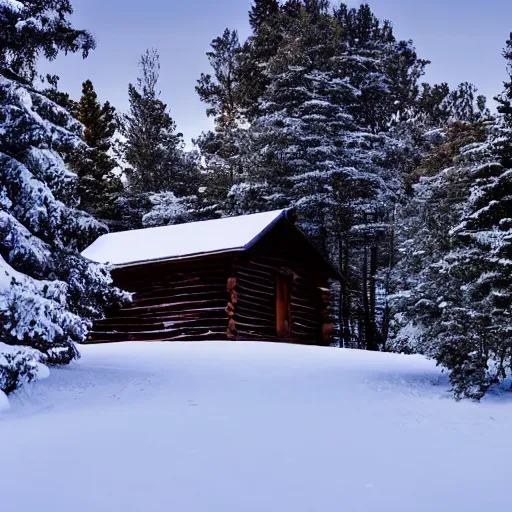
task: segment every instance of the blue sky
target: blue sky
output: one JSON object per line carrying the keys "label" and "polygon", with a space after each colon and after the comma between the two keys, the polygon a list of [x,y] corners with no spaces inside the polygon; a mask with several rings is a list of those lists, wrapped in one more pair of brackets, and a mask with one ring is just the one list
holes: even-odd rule
{"label": "blue sky", "polygon": [[[127,85],[138,77],[137,63],[144,49],[154,47],[160,51],[162,68],[160,86],[163,98],[187,141],[212,125],[206,118],[204,105],[198,100],[194,87],[201,73],[209,70],[206,56],[211,40],[221,34],[226,27],[237,29],[242,40],[249,32],[247,16],[251,0],[103,0],[73,0],[75,26],[89,29],[97,38],[98,48],[83,62],[79,56],[62,56],[52,63],[42,65],[40,71],[56,73],[61,77],[60,88],[79,98],[82,82],[88,78],[92,80],[102,101],[110,100],[121,112],[127,109]],[[470,81],[479,87],[481,92],[490,98],[501,90],[506,75],[501,50],[512,29],[512,0],[374,0],[369,2],[377,16],[392,20],[398,38],[413,40],[421,57],[431,60],[426,79],[432,82],[447,81],[453,86],[463,81]],[[360,1],[348,0],[350,6],[358,5]]]}

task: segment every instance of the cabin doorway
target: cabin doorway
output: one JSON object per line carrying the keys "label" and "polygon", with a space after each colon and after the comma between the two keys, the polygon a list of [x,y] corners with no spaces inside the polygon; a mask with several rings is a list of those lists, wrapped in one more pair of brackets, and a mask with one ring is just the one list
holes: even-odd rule
{"label": "cabin doorway", "polygon": [[291,335],[291,304],[293,280],[293,274],[289,272],[282,272],[277,276],[276,285],[276,324],[277,336],[281,338],[289,338]]}

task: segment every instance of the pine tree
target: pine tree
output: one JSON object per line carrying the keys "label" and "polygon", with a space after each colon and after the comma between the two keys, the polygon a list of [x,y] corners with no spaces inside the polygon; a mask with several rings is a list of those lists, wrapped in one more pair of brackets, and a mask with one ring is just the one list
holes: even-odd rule
{"label": "pine tree", "polygon": [[[459,223],[461,216],[461,208],[467,198],[467,175],[459,169],[455,172],[455,166],[463,148],[482,144],[487,137],[483,127],[464,124],[455,124],[428,134],[428,147],[419,164],[408,176],[409,185],[408,194],[402,201],[397,218],[395,238],[397,249],[397,263],[393,271],[393,295],[391,303],[394,317],[392,335],[388,348],[396,351],[429,353],[431,338],[423,335],[429,324],[436,321],[435,317],[429,317],[430,312],[424,300],[428,280],[426,276],[430,270],[449,250],[451,242],[449,233],[453,226]],[[454,168],[454,172],[446,173],[445,170]],[[466,181],[461,183],[460,177],[464,177]]]}
{"label": "pine tree", "polygon": [[47,74],[44,80],[42,79],[43,83],[47,82],[48,86],[40,91],[49,99],[69,112],[72,116],[76,118],[78,105],[76,101],[72,99],[68,93],[59,90],[58,85],[60,78],[58,75],[53,75]]}
{"label": "pine tree", "polygon": [[292,18],[297,19],[299,18],[304,7],[303,0],[286,0],[282,6],[283,13],[285,13],[288,17]]}
{"label": "pine tree", "polygon": [[253,32],[257,33],[263,24],[267,23],[269,19],[277,15],[279,11],[279,4],[278,0],[254,0],[251,10],[249,14],[249,21]]}
{"label": "pine tree", "polygon": [[425,128],[425,131],[430,128],[437,128],[446,126],[449,122],[451,117],[451,113],[448,103],[448,98],[450,94],[450,86],[446,83],[436,84],[432,85],[427,83],[423,83],[416,104],[413,108],[413,112],[411,116]]}
{"label": "pine tree", "polygon": [[222,37],[217,38],[210,43],[212,50],[206,54],[213,71],[213,75],[203,73],[195,89],[201,100],[209,106],[206,112],[209,117],[214,117],[216,131],[202,134],[196,141],[205,162],[205,171],[211,204],[223,201],[230,187],[235,183],[235,177],[240,171],[240,125],[243,121],[243,103],[239,81],[240,77],[239,59],[241,50],[237,32],[226,29]]}
{"label": "pine tree", "polygon": [[159,99],[160,93],[157,89],[160,70],[159,56],[156,50],[147,50],[141,58],[139,65],[141,73],[136,86],[129,84],[129,90],[130,110],[129,114],[124,116],[123,135],[127,138],[124,147],[124,157],[130,168],[126,170],[129,187],[132,193],[159,192],[173,189],[173,175],[178,172],[182,163],[182,134],[176,132],[176,125],[167,110],[167,106]]}
{"label": "pine tree", "polygon": [[510,80],[504,83],[504,90],[502,94],[495,98],[498,103],[497,111],[502,115],[504,131],[504,135],[503,139],[499,144],[499,149],[502,162],[505,168],[512,168],[512,32],[503,52],[503,55],[507,62],[507,70]]}
{"label": "pine tree", "polygon": [[160,70],[160,60],[156,50],[147,50],[140,60],[140,75],[136,86],[130,83],[129,88],[130,112],[123,116],[121,131],[126,140],[121,146],[123,160],[130,166],[124,171],[128,181],[126,191],[119,196],[115,203],[115,220],[110,223],[116,229],[123,230],[143,227],[143,217],[151,211],[155,204],[152,197],[161,193],[171,193],[179,199],[197,195],[199,186],[199,165],[198,158],[183,151],[183,135],[176,132],[176,124],[169,114],[167,107],[160,99],[160,93],[157,88]]}
{"label": "pine tree", "polygon": [[71,156],[71,164],[79,179],[78,190],[82,208],[98,216],[105,218],[111,208],[110,204],[113,194],[121,192],[123,188],[121,181],[113,172],[117,164],[115,160],[109,153],[112,147],[112,140],[117,128],[115,110],[108,101],[102,106],[99,102],[91,80],[83,82],[82,97],[75,107],[76,117],[84,127],[82,137],[88,146],[76,152]]}
{"label": "pine tree", "polygon": [[[11,2],[2,4],[0,12],[4,22],[0,28],[4,44],[7,33],[13,38],[2,49],[3,64],[13,68],[0,72],[0,340],[11,347],[0,355],[0,390],[10,392],[24,382],[32,380],[45,371],[43,365],[67,363],[79,355],[74,343],[85,340],[91,319],[102,317],[103,306],[113,306],[126,297],[112,286],[108,269],[88,262],[77,253],[107,229],[85,212],[76,209],[76,176],[66,167],[65,160],[74,149],[85,145],[79,136],[83,128],[66,110],[32,88],[25,79],[16,78],[19,71],[33,77],[35,57],[40,53],[86,50],[94,45],[85,32],[73,30],[67,18],[70,8],[68,2]],[[25,22],[17,27],[5,23],[16,24],[20,20]]]}
{"label": "pine tree", "polygon": [[400,256],[394,275],[396,286],[392,304],[395,315],[391,348],[402,351],[420,352],[430,356],[450,370],[450,377],[456,397],[481,398],[491,386],[505,378],[512,366],[512,280],[510,270],[512,227],[509,213],[512,208],[512,174],[500,162],[500,142],[504,139],[501,125],[490,120],[471,125],[467,123],[454,124],[444,131],[442,146],[434,147],[417,174],[422,176],[413,189],[415,194],[400,216],[397,237]]}
{"label": "pine tree", "polygon": [[81,52],[84,58],[95,48],[95,41],[89,32],[73,28],[69,19],[73,12],[70,0],[32,0],[21,2],[0,2],[0,68],[4,68],[32,82],[36,72],[36,63],[39,56],[52,60],[62,51],[67,52]]}
{"label": "pine tree", "polygon": [[302,11],[298,17],[290,4],[281,15],[279,26],[285,27],[278,50],[266,65],[267,86],[259,102],[260,110],[249,131],[252,141],[248,172],[252,188],[265,186],[265,195],[275,206],[285,200],[299,210],[302,226],[321,248],[348,276],[351,284],[343,290],[339,303],[339,318],[344,324],[342,338],[345,345],[375,349],[384,342],[386,327],[385,310],[386,280],[379,275],[389,271],[394,204],[401,187],[399,168],[395,165],[399,142],[394,140],[390,131],[398,111],[406,111],[412,107],[419,93],[418,81],[427,62],[418,58],[411,43],[396,42],[389,23],[381,23],[366,5],[358,9],[341,8],[332,15],[325,2],[298,2],[293,4]]}
{"label": "pine tree", "polygon": [[491,117],[490,112],[486,105],[486,98],[482,95],[477,95],[478,88],[472,84],[465,82],[459,85],[456,89],[450,92],[447,98],[447,107],[450,114],[449,122],[464,122],[472,124],[478,123],[487,120]]}
{"label": "pine tree", "polygon": [[152,204],[152,208],[150,212],[144,215],[142,221],[144,227],[154,227],[185,223],[194,221],[197,209],[197,197],[178,197],[172,192],[163,192],[158,194],[154,194],[149,197]]}
{"label": "pine tree", "polygon": [[237,68],[237,59],[240,52],[240,45],[237,32],[226,29],[222,37],[217,38],[211,42],[212,51],[208,52],[207,57],[215,75],[203,73],[195,89],[201,100],[211,106],[207,110],[207,115],[215,118],[216,125],[221,129],[230,129],[239,122],[241,114],[240,109]]}

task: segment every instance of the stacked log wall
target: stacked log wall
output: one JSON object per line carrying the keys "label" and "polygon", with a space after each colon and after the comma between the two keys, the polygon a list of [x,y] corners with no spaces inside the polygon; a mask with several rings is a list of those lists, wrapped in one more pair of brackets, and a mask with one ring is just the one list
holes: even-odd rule
{"label": "stacked log wall", "polygon": [[282,273],[291,272],[293,276],[290,311],[291,315],[290,335],[287,341],[306,344],[329,344],[331,333],[329,329],[330,321],[326,296],[327,279],[311,274],[300,262],[280,259],[281,258],[269,256],[257,256],[235,263],[238,300],[233,318],[236,324],[237,339],[278,339],[276,325],[276,284],[278,276]]}
{"label": "stacked log wall", "polygon": [[234,316],[239,339],[278,339],[277,332],[276,303],[277,299],[276,286],[279,275],[292,274],[291,306],[291,319],[290,334],[287,341],[305,344],[329,345],[331,341],[332,331],[332,322],[329,310],[329,279],[315,249],[310,246],[296,230],[292,229],[284,221],[269,233],[247,254],[237,259],[234,265],[237,287],[238,302]]}
{"label": "stacked log wall", "polygon": [[115,269],[113,273],[114,284],[133,294],[133,303],[126,307],[115,311],[109,311],[106,319],[96,322],[88,340],[89,343],[97,343],[121,341],[182,341],[193,340],[226,339],[226,331],[230,318],[226,309],[230,296],[225,285],[232,274],[232,258],[227,257],[220,259],[212,259],[204,258],[200,260],[145,265]]}

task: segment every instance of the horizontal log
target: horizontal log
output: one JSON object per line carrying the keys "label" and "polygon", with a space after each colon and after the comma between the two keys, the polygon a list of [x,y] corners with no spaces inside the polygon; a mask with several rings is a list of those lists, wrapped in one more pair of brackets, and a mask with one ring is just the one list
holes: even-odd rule
{"label": "horizontal log", "polygon": [[201,276],[200,276],[193,273],[188,275],[174,276],[168,276],[162,277],[160,276],[149,279],[146,277],[142,280],[135,280],[130,282],[136,285],[148,287],[165,286],[182,286],[189,285],[193,283],[201,281]]}
{"label": "horizontal log", "polygon": [[317,328],[317,327],[322,325],[324,322],[323,318],[320,317],[316,318],[307,318],[303,316],[293,315],[292,316],[292,320],[294,324]]}
{"label": "horizontal log", "polygon": [[309,311],[302,309],[291,308],[291,314],[292,318],[299,320],[316,323],[322,323],[323,318],[316,313],[318,312]]}
{"label": "horizontal log", "polygon": [[240,292],[244,293],[248,295],[253,295],[260,296],[267,300],[275,300],[276,294],[274,290],[268,291],[257,289],[253,287],[249,287],[244,284],[240,284],[237,289],[238,289],[240,295]]}
{"label": "horizontal log", "polygon": [[201,260],[191,261],[178,260],[163,262],[155,262],[150,265],[144,264],[140,265],[114,269],[116,276],[128,275],[132,278],[145,278],[149,273],[154,272],[158,274],[164,274],[173,277],[186,275],[203,271],[206,269],[226,269],[230,268],[231,262],[231,258],[226,258],[214,260],[209,260],[205,258],[201,258]]}
{"label": "horizontal log", "polygon": [[307,337],[313,340],[319,339],[321,336],[321,329],[303,329],[295,327],[292,327],[291,331],[293,335],[299,335],[305,337]]}
{"label": "horizontal log", "polygon": [[245,294],[241,297],[239,297],[239,301],[236,308],[247,308],[254,311],[262,311],[268,315],[274,314],[275,310],[275,301],[269,300],[265,297],[260,297],[253,295],[245,295]]}
{"label": "horizontal log", "polygon": [[139,320],[139,323],[135,324],[131,323],[130,324],[122,323],[114,323],[116,322],[99,324],[96,322],[91,333],[100,332],[140,332],[154,330],[160,330],[165,329],[164,323],[158,322],[160,323],[148,322],[144,323]]}
{"label": "horizontal log", "polygon": [[262,300],[252,295],[240,294],[239,299],[239,304],[251,305],[257,310],[261,309],[260,308],[270,312],[275,312],[275,305],[271,302]]}
{"label": "horizontal log", "polygon": [[132,323],[128,324],[124,323],[117,323],[113,322],[106,324],[104,323],[100,325],[95,322],[92,332],[112,332],[110,333],[123,332],[127,333],[134,332],[145,332],[166,330],[170,328],[193,327],[206,327],[212,324],[221,325],[229,319],[225,316],[221,317],[198,318],[192,319],[179,318],[171,321],[157,322],[150,322],[139,319],[139,323]]}
{"label": "horizontal log", "polygon": [[140,293],[136,291],[136,299],[144,299],[159,298],[164,295],[167,290],[171,290],[173,294],[178,292],[185,293],[192,292],[205,289],[210,289],[212,288],[219,289],[219,291],[224,291],[224,286],[220,283],[201,283],[197,284],[184,286],[174,286],[172,285],[159,287],[153,291],[149,292]]}
{"label": "horizontal log", "polygon": [[292,294],[292,301],[293,305],[296,305],[300,307],[304,307],[312,309],[319,314],[325,309],[325,305],[320,301],[316,301],[312,298],[297,297],[295,294]]}
{"label": "horizontal log", "polygon": [[270,275],[275,276],[277,275],[278,271],[278,269],[274,265],[262,263],[262,262],[251,259],[249,262],[252,266],[257,268],[259,269],[266,270]]}
{"label": "horizontal log", "polygon": [[125,308],[120,309],[119,312],[134,315],[141,313],[162,310],[175,310],[184,311],[188,308],[198,309],[201,305],[206,307],[211,306],[216,302],[215,306],[219,306],[223,303],[225,308],[225,302],[221,300],[200,300],[196,301],[189,301],[175,302],[156,305]]}
{"label": "horizontal log", "polygon": [[170,293],[165,296],[154,298],[135,299],[133,303],[137,306],[142,305],[155,305],[171,303],[175,301],[179,302],[185,299],[190,299],[188,302],[198,299],[203,298],[207,300],[212,297],[217,297],[221,299],[227,294],[221,288],[210,291],[206,289],[198,292],[181,294],[181,293],[174,294]]}
{"label": "horizontal log", "polygon": [[150,291],[156,287],[162,286],[166,287],[191,285],[195,283],[218,283],[227,279],[228,272],[223,270],[215,269],[215,270],[191,273],[185,276],[180,276],[170,277],[163,274],[146,275],[140,280],[136,280],[131,277],[125,280],[114,277],[115,284],[122,286],[129,286],[142,293]]}
{"label": "horizontal log", "polygon": [[220,317],[213,317],[194,319],[188,319],[176,320],[164,322],[164,327],[166,328],[173,327],[177,328],[189,326],[199,326],[213,324],[213,323],[221,325],[224,323],[229,321],[228,315]]}
{"label": "horizontal log", "polygon": [[296,302],[294,298],[292,298],[292,304],[291,302],[292,307],[300,310],[315,311],[319,311],[314,307],[303,304],[300,304]]}
{"label": "horizontal log", "polygon": [[166,288],[174,285],[181,286],[188,284],[201,282],[203,280],[198,276],[197,276],[175,281],[155,279],[155,280],[146,278],[144,281],[134,281],[128,280],[124,281],[119,279],[113,278],[116,285],[122,288],[132,290],[139,293],[151,292],[158,287]]}
{"label": "horizontal log", "polygon": [[235,312],[247,315],[252,315],[258,318],[267,318],[275,322],[276,314],[275,309],[269,311],[265,311],[250,304],[244,303],[239,303]]}
{"label": "horizontal log", "polygon": [[315,282],[317,281],[321,282],[325,282],[328,280],[323,275],[305,264],[304,262],[292,259],[288,256],[284,258],[268,256],[266,255],[260,257],[258,261],[267,266],[277,268],[287,268],[293,271],[300,278]]}
{"label": "horizontal log", "polygon": [[254,320],[262,322],[268,325],[275,325],[275,316],[273,317],[270,316],[264,317],[260,315],[252,315],[242,312],[241,311],[237,309],[236,313],[234,314],[236,319],[251,320],[249,321]]}
{"label": "horizontal log", "polygon": [[263,329],[267,330],[270,329],[274,331],[276,330],[276,326],[275,322],[262,322],[260,318],[255,318],[254,320],[249,318],[245,318],[241,316],[235,316],[234,318],[237,328],[242,327],[251,327],[255,329]]}
{"label": "horizontal log", "polygon": [[275,324],[267,323],[269,324],[261,323],[249,323],[245,321],[242,319],[235,317],[235,320],[237,328],[238,329],[242,327],[256,329],[261,329],[267,331],[267,330],[271,330],[275,331],[276,327]]}
{"label": "horizontal log", "polygon": [[205,332],[219,332],[225,329],[225,326],[217,325],[213,325],[209,326],[187,327],[171,329],[163,329],[158,331],[122,332],[110,332],[92,331],[89,336],[90,339],[115,340],[138,341],[149,341],[157,339],[171,339],[174,337],[185,334],[190,335],[199,334]]}
{"label": "horizontal log", "polygon": [[245,267],[243,268],[236,268],[236,274],[242,279],[252,279],[261,282],[265,283],[269,286],[275,285],[275,272],[262,271],[257,269]]}
{"label": "horizontal log", "polygon": [[207,318],[211,316],[217,316],[220,312],[224,311],[224,307],[220,306],[209,308],[206,307],[202,308],[198,308],[184,309],[177,312],[175,311],[171,313],[173,314],[156,312],[150,313],[145,313],[139,316],[139,318],[144,319],[155,318],[159,320],[165,321],[182,318]]}
{"label": "horizontal log", "polygon": [[[173,342],[193,341],[214,340],[223,341],[227,339],[225,331],[219,331],[217,332],[212,332],[189,334],[181,334],[170,338],[166,338],[149,340],[145,340],[144,342]],[[133,342],[139,342],[139,340],[114,340],[96,339],[89,340],[84,344],[106,344],[110,343]]]}
{"label": "horizontal log", "polygon": [[258,276],[258,278],[272,280],[275,276],[275,269],[271,268],[265,268],[257,266],[254,264],[249,262],[246,264],[240,264],[235,266],[235,270],[236,274],[246,274],[252,276]]}
{"label": "horizontal log", "polygon": [[242,286],[253,288],[260,289],[269,293],[275,292],[276,284],[274,281],[271,285],[264,282],[254,279],[242,278],[242,276],[239,280],[239,287]]}
{"label": "horizontal log", "polygon": [[224,307],[218,307],[214,308],[192,309],[185,311],[176,312],[173,314],[163,314],[159,312],[148,313],[132,316],[111,316],[105,319],[96,321],[94,325],[108,325],[113,322],[118,322],[129,324],[136,324],[140,322],[150,322],[168,321],[177,319],[196,318],[205,318],[218,316],[220,312],[224,311]]}

